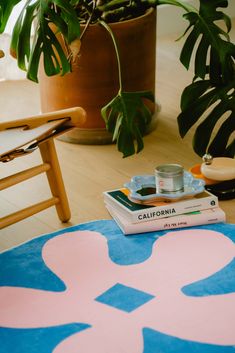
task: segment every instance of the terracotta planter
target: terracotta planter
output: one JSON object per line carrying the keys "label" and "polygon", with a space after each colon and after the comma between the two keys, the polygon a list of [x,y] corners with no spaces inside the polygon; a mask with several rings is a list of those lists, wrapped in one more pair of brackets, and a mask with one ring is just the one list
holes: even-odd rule
{"label": "terracotta planter", "polygon": [[[83,129],[76,129],[64,135],[66,140],[71,142],[97,144],[106,143],[111,142],[111,137],[105,128],[105,124],[101,116],[100,111],[101,107],[108,103],[118,93],[118,77],[116,56],[110,35],[101,25],[91,25],[87,30],[82,40],[80,55],[73,65],[73,72],[62,76],[47,77],[41,68],[40,73],[39,80],[41,96],[41,108],[42,112],[46,112],[76,106],[81,106],[87,111],[87,120]],[[156,35],[156,11],[151,9],[148,13],[138,18],[113,24],[110,25],[113,31],[117,41],[120,53],[123,82],[123,87],[125,91],[149,90],[155,91]],[[154,113],[154,106],[150,107]]]}

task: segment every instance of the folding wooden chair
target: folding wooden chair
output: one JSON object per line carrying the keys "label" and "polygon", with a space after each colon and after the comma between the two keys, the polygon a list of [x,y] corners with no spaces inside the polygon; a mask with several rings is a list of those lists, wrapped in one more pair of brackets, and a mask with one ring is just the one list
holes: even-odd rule
{"label": "folding wooden chair", "polygon": [[68,221],[71,215],[58,160],[54,143],[53,138],[75,127],[81,127],[85,120],[85,111],[79,107],[57,111],[30,117],[13,121],[0,122],[0,162],[6,163],[12,161],[15,157],[25,156],[34,151],[38,147],[40,151],[43,163],[28,169],[0,179],[0,191],[17,184],[44,172],[46,173],[52,195],[52,197],[8,215],[0,218],[0,229],[10,225],[45,209],[55,205],[58,216],[62,222]]}

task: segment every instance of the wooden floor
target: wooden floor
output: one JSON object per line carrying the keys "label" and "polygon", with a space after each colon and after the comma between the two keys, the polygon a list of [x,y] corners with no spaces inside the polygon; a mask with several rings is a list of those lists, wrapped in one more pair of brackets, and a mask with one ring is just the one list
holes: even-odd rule
{"label": "wooden floor", "polygon": [[[61,228],[98,219],[111,219],[104,206],[102,192],[108,190],[120,187],[134,175],[143,174],[153,174],[155,166],[162,163],[180,163],[187,169],[194,164],[202,161],[193,151],[191,145],[191,134],[182,140],[179,135],[176,118],[179,112],[179,105],[181,92],[185,85],[190,82],[192,74],[184,69],[179,62],[178,57],[182,42],[175,42],[177,35],[165,38],[158,38],[156,90],[156,96],[161,105],[161,111],[158,116],[156,130],[144,138],[145,147],[144,151],[137,155],[124,159],[113,145],[94,146],[69,144],[61,141],[55,141],[72,213],[71,221],[66,224],[61,224],[57,217],[54,207],[0,231],[0,250],[11,247],[41,234],[51,232]],[[0,116],[1,120],[20,117],[38,113],[40,109],[38,86],[30,82],[20,81],[0,82],[0,103],[1,109]],[[49,195],[49,190],[44,176],[38,176],[33,179],[0,193],[0,215],[2,216],[21,207],[26,207],[31,203]],[[5,176],[17,170],[30,166],[39,160],[39,153],[35,152],[30,156],[18,159],[13,162],[0,165],[0,176]],[[226,213],[228,222],[235,223],[235,200],[219,202]]]}

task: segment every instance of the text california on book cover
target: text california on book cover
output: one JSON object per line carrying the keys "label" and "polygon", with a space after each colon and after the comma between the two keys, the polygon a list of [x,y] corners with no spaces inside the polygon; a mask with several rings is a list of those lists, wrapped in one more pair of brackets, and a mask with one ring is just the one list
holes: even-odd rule
{"label": "text california on book cover", "polygon": [[203,210],[206,209],[218,207],[218,198],[214,195],[207,191],[205,191],[191,198],[184,199],[175,202],[163,201],[155,203],[155,205],[145,205],[132,202],[128,197],[128,190],[124,188],[113,190],[103,192],[104,200],[106,204],[111,206],[115,209],[131,222],[136,223],[140,222],[144,222],[148,220],[158,219],[185,213]]}

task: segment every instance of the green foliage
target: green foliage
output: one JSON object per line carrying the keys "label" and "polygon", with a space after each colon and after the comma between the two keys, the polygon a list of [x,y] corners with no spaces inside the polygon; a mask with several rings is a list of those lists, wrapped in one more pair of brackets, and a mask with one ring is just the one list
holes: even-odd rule
{"label": "green foliage", "polygon": [[[63,75],[71,70],[69,61],[51,27],[51,22],[58,28],[58,32],[61,33],[69,44],[75,39],[80,36],[80,24],[75,10],[71,4],[66,0],[55,0],[50,2],[42,0],[27,0],[15,24],[12,36],[11,45],[11,51],[16,57],[18,62],[18,66],[23,70],[27,71],[27,77],[33,81],[38,82],[38,67],[41,56],[43,56],[45,71],[48,77],[59,73]],[[3,31],[10,13],[15,4],[20,1],[12,0],[8,0],[6,6],[2,7],[4,15],[2,16],[1,27],[1,31]],[[31,42],[31,36],[34,31],[33,39]]]}
{"label": "green foliage", "polygon": [[[76,39],[80,37],[80,24],[100,23],[110,33],[114,46],[117,58],[119,82],[119,94],[102,109],[102,115],[106,122],[107,129],[113,133],[113,137],[124,157],[140,152],[143,147],[143,136],[152,116],[145,104],[145,100],[155,100],[151,92],[123,92],[122,85],[121,65],[116,40],[108,24],[109,22],[120,21],[138,16],[144,13],[147,8],[166,4],[179,7],[185,11],[183,17],[190,23],[182,37],[186,38],[180,56],[180,60],[186,69],[193,65],[195,75],[192,83],[183,91],[181,99],[181,112],[177,118],[180,134],[183,138],[191,128],[195,129],[193,144],[195,152],[201,156],[206,152],[210,152],[214,156],[235,156],[235,141],[233,137],[235,128],[235,45],[230,42],[229,33],[231,26],[231,20],[221,9],[228,7],[228,0],[198,0],[198,8],[193,7],[190,2],[178,0],[95,0],[89,1],[83,0],[27,0],[14,28],[11,45],[11,51],[17,58],[19,67],[27,72],[27,78],[37,82],[39,61],[43,57],[45,70],[48,77],[59,73],[63,75],[71,70],[69,59],[69,45]],[[0,33],[4,32],[9,17],[13,9],[21,0],[0,0]],[[63,50],[58,40],[58,34],[63,36],[67,52]],[[59,31],[55,34],[51,27],[52,23]],[[34,31],[33,41],[30,39]]]}
{"label": "green foliage", "polygon": [[[210,80],[199,80],[186,87],[182,95],[181,106],[182,111],[178,118],[181,136],[184,136],[195,123],[203,116],[195,131],[193,141],[193,146],[196,153],[201,156],[207,152],[214,156],[226,156],[233,157],[235,153],[235,140],[231,138],[235,128],[235,78],[227,84],[212,87]],[[216,126],[220,120],[221,122],[216,129]]]}
{"label": "green foliage", "polygon": [[109,23],[113,22],[117,22],[125,20],[134,18],[140,16],[144,14],[148,8],[152,7],[156,7],[157,0],[131,0],[133,1],[127,0],[110,0],[106,1],[101,1],[102,4],[97,6],[95,13],[101,19]]}
{"label": "green foliage", "polygon": [[179,131],[182,138],[196,123],[196,128],[193,140],[193,146],[196,153],[201,156],[208,151],[214,156],[227,156],[234,157],[235,151],[235,141],[232,135],[235,130],[235,45],[231,43],[228,34],[231,28],[231,19],[222,12],[218,10],[218,7],[227,7],[228,1],[214,0],[209,1],[201,0],[199,11],[188,12],[183,16],[189,21],[189,25],[185,33],[187,37],[181,53],[180,59],[184,66],[188,69],[194,53],[194,70],[195,76],[193,81],[183,92],[181,99],[181,112],[178,118]]}
{"label": "green foliage", "polygon": [[113,134],[113,141],[117,141],[118,150],[123,153],[123,158],[139,152],[144,148],[142,136],[146,133],[146,128],[151,121],[151,112],[143,102],[143,98],[147,99],[154,102],[154,95],[150,92],[144,91],[142,92],[120,92],[114,99],[101,109],[101,113],[106,123],[107,130]]}
{"label": "green foliage", "polygon": [[[156,6],[156,0],[103,0],[99,1],[73,0],[53,0],[49,1],[41,0],[27,0],[25,5],[17,20],[13,32],[11,44],[11,52],[17,59],[19,67],[23,70],[27,71],[27,77],[31,80],[38,82],[38,71],[40,59],[43,58],[45,72],[49,76],[57,74],[63,75],[71,71],[69,59],[70,49],[69,45],[76,39],[80,37],[80,24],[99,23],[108,31],[112,39],[116,54],[118,67],[119,87],[119,94],[107,106],[102,109],[102,115],[106,121],[107,129],[113,133],[113,140],[117,142],[118,150],[122,152],[124,157],[137,153],[143,149],[143,136],[147,127],[151,120],[151,114],[147,107],[143,102],[142,98],[154,100],[152,92],[122,92],[122,88],[121,65],[116,40],[107,22],[119,21],[144,14],[147,8]],[[0,0],[0,26],[1,32],[3,32],[10,14],[14,6],[21,0]],[[67,51],[67,54],[62,48],[58,38],[62,33]],[[52,29],[52,25],[57,29],[57,33]],[[33,41],[31,38],[33,32]]]}
{"label": "green foliage", "polygon": [[106,106],[101,109],[101,114],[105,121],[107,130],[113,134],[113,139],[117,144],[118,150],[123,153],[123,158],[140,152],[144,148],[143,137],[146,132],[147,126],[150,124],[152,116],[151,112],[145,104],[144,100],[149,100],[154,102],[154,97],[153,93],[148,91],[136,92],[123,92],[122,85],[122,73],[118,47],[115,37],[109,25],[105,21],[101,20],[99,22],[107,31],[110,35],[115,49],[118,69],[119,85],[119,91],[116,97],[109,102]]}
{"label": "green foliage", "polygon": [[2,33],[3,32],[5,28],[10,15],[11,15],[13,9],[15,5],[21,1],[22,0],[8,0],[10,1],[4,0],[0,0],[0,33]]}

